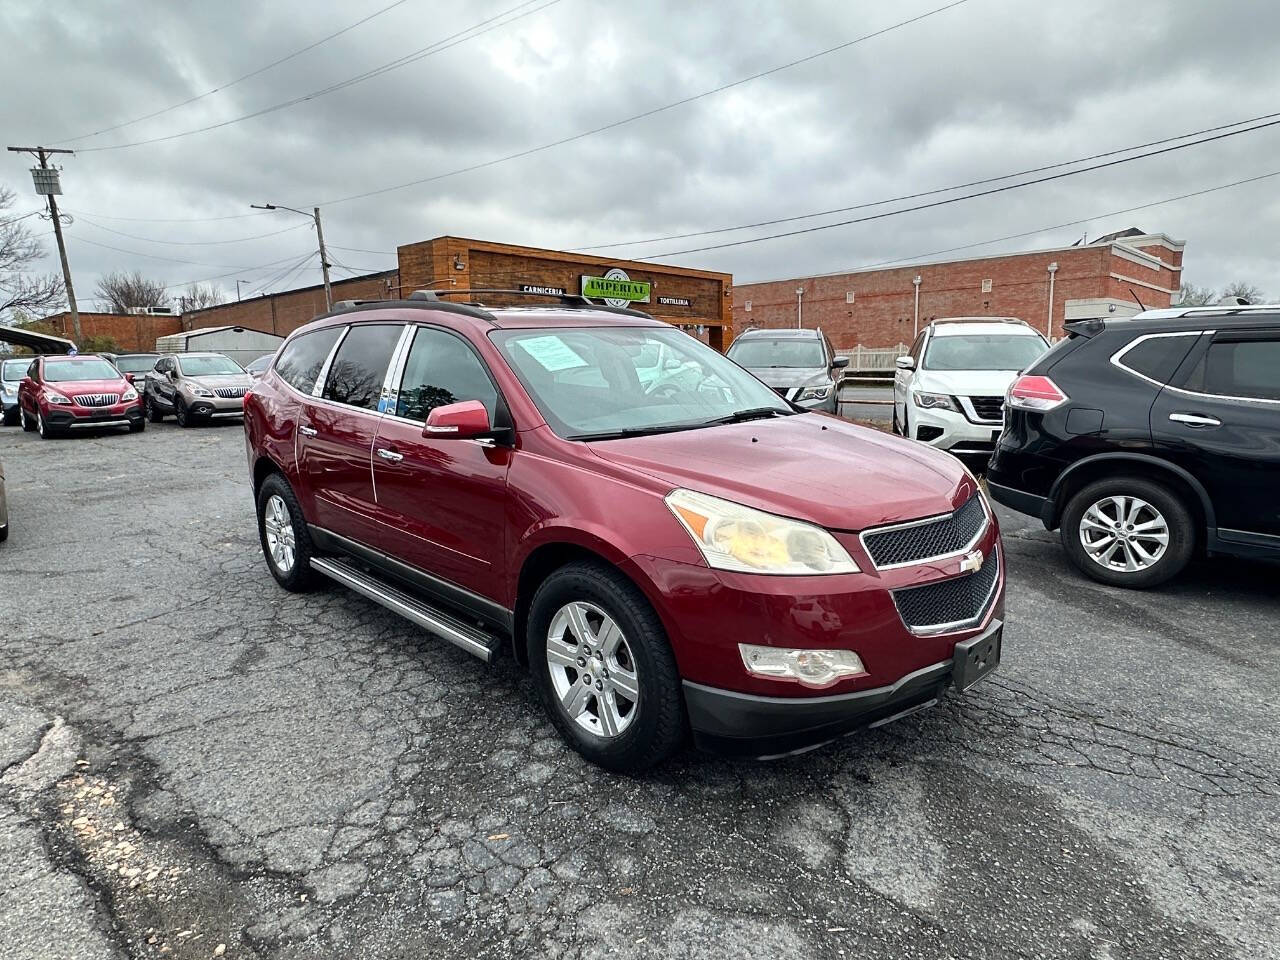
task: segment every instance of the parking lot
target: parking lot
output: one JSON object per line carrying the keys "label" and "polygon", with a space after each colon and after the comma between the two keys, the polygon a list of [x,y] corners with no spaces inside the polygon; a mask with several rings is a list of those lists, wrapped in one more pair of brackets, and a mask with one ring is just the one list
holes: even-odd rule
{"label": "parking lot", "polygon": [[0,956],[534,957],[1255,958],[1280,956],[1280,675],[1276,567],[1209,560],[1157,593],[1123,592],[1084,580],[1069,567],[1054,537],[1027,519],[1002,510],[1010,579],[1004,661],[994,678],[932,710],[802,756],[770,763],[730,762],[691,753],[639,780],[589,767],[551,730],[521,673],[507,661],[491,668],[337,586],[302,598],[277,588],[260,556],[239,424],[184,430],[165,422],[145,431],[46,442],[12,428],[0,434],[13,528],[0,567]]}

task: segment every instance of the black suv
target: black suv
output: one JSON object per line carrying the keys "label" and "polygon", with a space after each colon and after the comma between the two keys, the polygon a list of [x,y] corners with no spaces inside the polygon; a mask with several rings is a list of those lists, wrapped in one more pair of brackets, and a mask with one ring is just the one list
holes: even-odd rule
{"label": "black suv", "polygon": [[996,501],[1041,519],[1048,529],[1061,528],[1061,541],[1079,570],[1100,582],[1135,588],[1154,586],[1179,573],[1196,551],[1280,559],[1280,305],[1154,310],[1129,319],[1080,321],[1066,325],[1069,335],[1028,368],[1008,389],[1004,430],[989,465],[989,492]]}

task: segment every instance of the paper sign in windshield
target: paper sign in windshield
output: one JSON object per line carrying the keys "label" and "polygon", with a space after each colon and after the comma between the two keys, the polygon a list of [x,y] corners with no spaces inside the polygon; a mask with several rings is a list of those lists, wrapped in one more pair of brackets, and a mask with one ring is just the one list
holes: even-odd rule
{"label": "paper sign in windshield", "polygon": [[550,335],[516,341],[519,345],[550,373],[577,367],[586,366],[587,362],[558,336]]}

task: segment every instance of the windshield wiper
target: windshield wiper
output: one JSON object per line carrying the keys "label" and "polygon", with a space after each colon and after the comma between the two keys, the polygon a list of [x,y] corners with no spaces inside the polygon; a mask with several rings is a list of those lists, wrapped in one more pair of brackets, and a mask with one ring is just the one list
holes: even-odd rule
{"label": "windshield wiper", "polygon": [[632,427],[594,433],[573,435],[567,438],[576,441],[591,441],[617,439],[667,433],[679,432],[698,428],[705,424],[696,422],[644,427]]}
{"label": "windshield wiper", "polygon": [[704,425],[711,425],[735,423],[775,416],[787,415],[789,411],[781,410],[775,407],[755,407],[736,411],[725,416],[708,421]]}

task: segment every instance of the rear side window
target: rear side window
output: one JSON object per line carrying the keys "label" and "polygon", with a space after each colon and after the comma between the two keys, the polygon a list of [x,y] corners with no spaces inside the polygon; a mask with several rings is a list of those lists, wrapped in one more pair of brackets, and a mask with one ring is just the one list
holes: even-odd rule
{"label": "rear side window", "polygon": [[402,324],[370,324],[353,326],[336,353],[328,374],[323,393],[325,400],[376,411],[379,398],[392,354],[404,329]]}
{"label": "rear side window", "polygon": [[1193,369],[1184,387],[1193,391],[1221,396],[1273,400],[1280,400],[1280,339],[1218,341],[1212,343]]}
{"label": "rear side window", "polygon": [[331,327],[296,337],[284,348],[276,365],[275,370],[284,380],[301,393],[311,394],[324,362],[341,332],[342,327]]}
{"label": "rear side window", "polygon": [[423,422],[433,408],[467,400],[477,400],[483,403],[492,421],[495,415],[498,395],[482,363],[471,348],[459,337],[437,330],[418,328],[408,356],[395,411],[397,416]]}
{"label": "rear side window", "polygon": [[1196,341],[1198,334],[1174,336],[1157,336],[1142,340],[1127,350],[1118,361],[1122,366],[1161,383],[1167,383]]}

